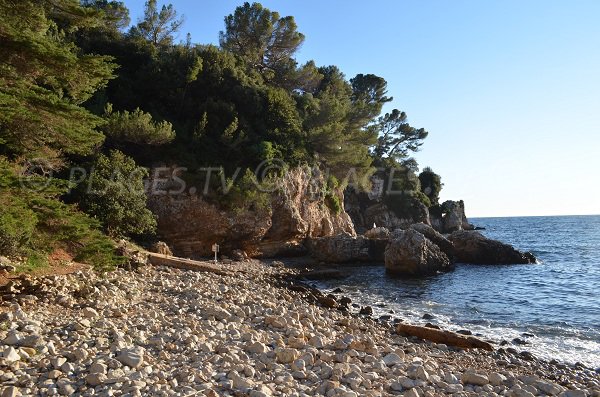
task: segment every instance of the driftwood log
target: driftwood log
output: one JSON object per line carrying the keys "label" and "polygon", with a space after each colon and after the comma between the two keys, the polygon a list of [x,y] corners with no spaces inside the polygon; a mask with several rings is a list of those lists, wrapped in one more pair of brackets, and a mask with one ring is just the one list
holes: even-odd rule
{"label": "driftwood log", "polygon": [[396,325],[396,333],[407,336],[413,336],[434,342],[462,348],[478,348],[490,351],[494,350],[493,346],[489,343],[472,336],[466,336],[450,331],[420,326],[405,324],[400,323]]}

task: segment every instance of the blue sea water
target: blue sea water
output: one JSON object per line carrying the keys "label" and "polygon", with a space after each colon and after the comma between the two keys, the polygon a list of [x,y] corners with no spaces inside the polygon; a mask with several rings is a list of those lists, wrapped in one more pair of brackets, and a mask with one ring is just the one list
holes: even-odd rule
{"label": "blue sea water", "polygon": [[[322,282],[318,287],[327,289],[339,287],[357,302],[373,305],[379,315],[386,314],[411,320],[418,323],[432,322],[450,329],[467,329],[497,341],[506,340],[515,348],[529,351],[544,359],[556,359],[570,363],[580,362],[595,368],[600,366],[600,216],[562,216],[550,217],[474,218],[470,222],[487,229],[481,232],[488,237],[509,243],[522,250],[532,251],[541,263],[534,265],[505,265],[499,266],[458,264],[454,271],[423,279],[406,279],[389,277],[382,266],[348,268],[349,278]],[[422,320],[424,312],[433,315],[433,320]],[[528,344],[522,345],[512,342],[516,337]]]}

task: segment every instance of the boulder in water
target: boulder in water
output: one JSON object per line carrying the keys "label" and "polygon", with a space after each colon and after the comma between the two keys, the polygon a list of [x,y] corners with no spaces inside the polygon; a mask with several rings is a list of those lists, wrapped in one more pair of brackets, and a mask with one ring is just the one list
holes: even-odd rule
{"label": "boulder in water", "polygon": [[527,264],[536,262],[536,258],[530,252],[520,252],[510,245],[494,240],[487,238],[480,233],[475,231],[456,231],[449,236],[449,240],[453,243],[457,260],[464,263],[481,264]]}
{"label": "boulder in water", "polygon": [[424,235],[428,239],[438,246],[441,250],[443,252],[452,260],[455,256],[454,247],[451,241],[450,241],[440,233],[435,230],[434,228],[429,225],[422,223],[418,223],[411,225],[411,228]]}
{"label": "boulder in water", "polygon": [[396,238],[389,242],[385,250],[385,265],[388,272],[395,274],[413,276],[420,276],[434,274],[440,271],[450,270],[452,264],[449,258],[438,246],[428,239],[422,234],[413,229],[409,229],[405,231],[399,231],[395,233]]}

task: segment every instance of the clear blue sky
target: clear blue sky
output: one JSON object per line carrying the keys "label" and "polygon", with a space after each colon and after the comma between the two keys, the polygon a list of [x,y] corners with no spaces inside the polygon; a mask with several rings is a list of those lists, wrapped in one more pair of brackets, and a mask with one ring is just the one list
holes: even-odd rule
{"label": "clear blue sky", "polygon": [[[349,78],[358,73],[373,73],[386,78],[393,106],[406,111],[413,126],[426,128],[430,134],[417,158],[421,166],[430,166],[443,177],[442,199],[465,199],[468,216],[600,214],[600,1],[509,0],[483,1],[444,0],[378,1],[305,0],[264,1],[263,5],[284,15],[293,15],[306,40],[297,57],[301,62],[312,59],[319,65],[336,64]],[[194,43],[218,43],[218,32],[223,29],[223,18],[244,2],[224,0],[215,1],[171,0],[172,4],[186,19],[180,38],[190,31]],[[134,22],[141,16],[144,0],[125,0]]]}

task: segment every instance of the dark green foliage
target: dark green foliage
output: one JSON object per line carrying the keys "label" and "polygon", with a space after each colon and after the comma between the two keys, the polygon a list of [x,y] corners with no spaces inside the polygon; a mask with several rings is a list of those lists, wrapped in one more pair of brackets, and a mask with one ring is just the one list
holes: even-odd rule
{"label": "dark green foliage", "polygon": [[335,214],[340,214],[343,210],[343,206],[340,199],[338,195],[335,194],[335,192],[327,192],[326,196],[325,197],[325,203],[330,210]]}
{"label": "dark green foliage", "polygon": [[74,44],[67,40],[66,34],[81,27],[94,25],[97,20],[74,0],[54,0],[52,4],[28,0],[0,0],[0,108],[0,139],[4,144],[0,150],[2,154],[13,155],[56,157],[63,153],[87,154],[101,143],[104,137],[94,129],[102,120],[79,106],[111,78],[115,65],[110,62],[111,57],[92,55],[82,55]]}
{"label": "dark green foliage", "polygon": [[419,178],[421,190],[429,199],[432,205],[439,205],[439,194],[443,186],[441,180],[441,176],[437,174],[429,167],[425,167],[421,173],[419,174]]}
{"label": "dark green foliage", "polygon": [[0,253],[7,256],[12,256],[21,254],[23,250],[30,242],[37,222],[37,218],[35,214],[27,205],[23,200],[3,190],[0,194]]}
{"label": "dark green foliage", "polygon": [[417,152],[429,133],[423,129],[417,129],[409,125],[407,121],[407,116],[405,112],[394,109],[391,113],[387,113],[378,119],[376,127],[379,132],[379,137],[376,145],[373,151],[373,155],[377,158],[391,158],[399,162],[407,158],[411,152]]}
{"label": "dark green foliage", "polygon": [[57,248],[62,248],[74,255],[76,260],[85,261],[100,270],[107,270],[123,262],[123,258],[115,254],[114,243],[100,232],[99,223],[72,207],[61,202],[56,198],[67,191],[67,184],[60,180],[50,180],[42,176],[17,174],[15,165],[0,156],[0,255],[12,255],[27,256],[38,265],[44,263],[47,255]]}
{"label": "dark green foliage", "polygon": [[96,26],[101,29],[105,29],[117,31],[125,28],[130,24],[129,12],[124,3],[120,1],[108,0],[82,0],[80,4],[84,7],[91,8],[101,11],[101,16],[103,23]]}
{"label": "dark green foliage", "polygon": [[82,209],[99,220],[108,234],[115,237],[133,236],[153,233],[156,228],[156,220],[154,216],[146,207],[146,197],[143,179],[148,176],[147,171],[135,164],[134,160],[117,151],[111,151],[108,156],[100,154],[93,164],[91,173],[88,179],[79,185],[78,190],[79,201]]}
{"label": "dark green foliage", "polygon": [[[428,132],[408,126],[405,114],[396,110],[380,118],[382,107],[389,102],[386,79],[372,74],[359,74],[350,80],[335,66],[319,67],[313,60],[299,66],[294,55],[304,40],[292,16],[282,17],[256,3],[245,3],[225,18],[225,29],[220,35],[220,47],[193,44],[189,36],[185,43],[175,44],[175,34],[183,22],[171,4],[158,7],[156,0],[147,1],[143,18],[126,34],[130,16],[123,2],[114,0],[17,0],[0,0],[0,117],[0,154],[10,159],[10,165],[43,163],[42,174],[61,172],[63,165],[94,164],[94,177],[77,186],[77,194],[63,196],[66,182],[56,179],[49,183],[50,190],[21,192],[16,188],[0,194],[4,206],[0,211],[1,250],[26,253],[36,260],[35,249],[60,245],[99,264],[113,263],[110,241],[99,233],[99,226],[112,236],[133,236],[153,232],[157,223],[147,208],[143,188],[144,169],[137,165],[151,166],[157,163],[189,167],[188,176],[202,178],[196,170],[206,166],[221,166],[229,184],[225,190],[212,180],[209,199],[235,211],[269,210],[273,174],[256,181],[252,169],[282,163],[289,167],[308,165],[326,170],[333,178],[322,193],[327,206],[337,214],[343,210],[339,192],[350,183],[366,188],[375,164],[417,170],[417,164],[409,155],[420,147]],[[386,197],[399,213],[409,213],[429,200],[437,203],[437,195],[423,195],[413,171],[394,182],[401,191],[400,198]],[[75,201],[96,220],[59,201],[59,197]],[[34,176],[41,183],[49,182],[45,176]]]}
{"label": "dark green foliage", "polygon": [[429,198],[420,191],[420,183],[418,178],[412,170],[408,168],[404,168],[400,166],[389,169],[384,173],[385,179],[385,190],[384,201],[387,206],[400,218],[418,220],[422,219],[423,204],[427,209],[431,204]]}
{"label": "dark green foliage", "polygon": [[227,191],[221,193],[223,194],[221,203],[228,209],[238,214],[247,211],[269,211],[271,204],[270,200],[271,198],[270,192],[274,190],[275,186],[271,184],[269,180],[265,180],[259,181],[252,171],[248,169],[235,180],[227,179],[226,184]]}
{"label": "dark green foliage", "polygon": [[[394,212],[400,219],[411,219],[415,221],[422,219],[422,208],[420,204],[424,204],[426,206],[428,201],[426,196],[425,196],[420,192],[407,192],[394,195],[385,196],[384,201],[388,208]],[[426,203],[422,202],[426,199]]]}
{"label": "dark green foliage", "polygon": [[335,176],[331,175],[328,178],[324,187],[324,201],[327,207],[335,214],[340,214],[343,210],[343,206],[342,202],[340,198],[340,190],[343,190],[338,180]]}

